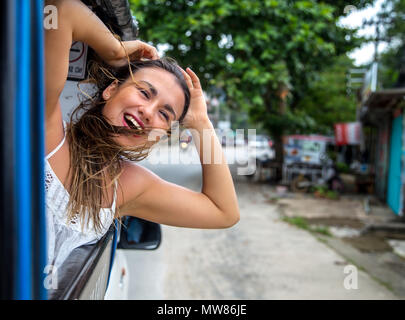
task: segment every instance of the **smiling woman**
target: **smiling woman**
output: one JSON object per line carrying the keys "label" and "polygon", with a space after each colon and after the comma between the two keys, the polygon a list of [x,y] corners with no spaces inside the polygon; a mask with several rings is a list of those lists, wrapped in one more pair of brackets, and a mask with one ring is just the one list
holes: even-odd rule
{"label": "smiling woman", "polygon": [[[56,30],[46,30],[45,38],[46,84],[46,183],[46,202],[48,225],[48,264],[59,266],[74,248],[97,241],[105,234],[115,218],[132,216],[154,222],[175,226],[198,228],[225,228],[234,225],[239,219],[239,209],[231,175],[213,127],[207,115],[207,109],[199,79],[188,67],[185,72],[174,60],[166,58],[159,59],[155,48],[139,40],[120,42],[92,12],[80,0],[60,0],[47,3],[57,6],[59,26]],[[169,135],[174,122],[180,122],[183,126],[192,130],[202,165],[203,183],[201,192],[195,192],[177,185],[164,181],[148,170],[135,163],[147,156],[150,148],[155,142],[149,138],[152,131],[158,129]],[[94,62],[89,69],[89,77],[86,81],[96,85],[97,90],[75,109],[68,124],[63,122],[59,98],[66,81],[70,46],[73,41],[81,41],[88,44],[106,64]],[[207,154],[222,154],[222,160],[214,164],[206,159]]]}

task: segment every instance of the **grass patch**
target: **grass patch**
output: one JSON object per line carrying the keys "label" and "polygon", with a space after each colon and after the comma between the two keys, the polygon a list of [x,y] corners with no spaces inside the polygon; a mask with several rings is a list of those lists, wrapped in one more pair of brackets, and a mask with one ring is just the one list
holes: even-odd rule
{"label": "grass patch", "polygon": [[313,231],[317,233],[322,234],[326,236],[332,236],[328,228],[329,227],[322,227],[318,226],[310,229],[312,230],[310,231]]}
{"label": "grass patch", "polygon": [[309,226],[306,220],[301,217],[288,217],[286,216],[282,218],[282,220],[292,225],[294,225],[300,228],[307,230],[309,229]]}
{"label": "grass patch", "polygon": [[277,204],[277,203],[281,198],[278,196],[267,196],[267,201],[271,204]]}
{"label": "grass patch", "polygon": [[301,217],[290,217],[284,216],[282,219],[283,221],[295,226],[301,229],[307,230],[307,231],[327,236],[331,236],[331,234],[328,228],[329,227],[317,226],[311,226],[307,221],[307,220]]}
{"label": "grass patch", "polygon": [[310,189],[311,192],[315,197],[329,199],[334,200],[338,200],[339,198],[340,197],[338,192],[330,190],[325,186],[315,186]]}

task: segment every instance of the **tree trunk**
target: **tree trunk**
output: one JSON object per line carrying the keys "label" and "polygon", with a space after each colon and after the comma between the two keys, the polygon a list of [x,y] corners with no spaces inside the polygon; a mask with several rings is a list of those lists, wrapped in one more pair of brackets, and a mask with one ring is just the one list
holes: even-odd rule
{"label": "tree trunk", "polygon": [[[282,168],[284,161],[284,152],[283,137],[284,131],[282,127],[278,134],[274,135],[275,160],[278,165],[277,175],[276,176],[276,180],[279,181],[282,179]],[[284,116],[286,114],[287,106],[287,100],[286,100],[289,90],[287,86],[283,83],[280,83],[277,91],[278,103],[278,110],[280,117]]]}
{"label": "tree trunk", "polygon": [[277,136],[273,136],[274,141],[275,159],[275,160],[277,164],[276,176],[276,180],[279,181],[282,179],[282,167],[284,160],[284,148],[283,144],[282,137],[281,135]]}

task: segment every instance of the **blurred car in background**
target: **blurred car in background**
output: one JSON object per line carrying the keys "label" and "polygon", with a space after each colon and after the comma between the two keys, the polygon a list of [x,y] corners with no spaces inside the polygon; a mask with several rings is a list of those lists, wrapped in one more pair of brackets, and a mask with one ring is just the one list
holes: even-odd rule
{"label": "blurred car in background", "polygon": [[246,142],[245,137],[230,130],[228,131],[224,131],[217,133],[217,135],[221,141],[221,145],[225,147],[232,147],[245,146]]}
{"label": "blurred car in background", "polygon": [[224,129],[220,129],[216,132],[217,134],[217,135],[220,140],[222,146],[226,147],[230,147],[234,146],[235,140],[234,134],[231,129],[222,130]]}
{"label": "blurred car in background", "polygon": [[272,140],[268,137],[264,135],[256,135],[255,139],[253,139],[249,140],[248,145],[251,148],[267,149],[271,149],[273,145],[273,144]]}
{"label": "blurred car in background", "polygon": [[307,192],[310,186],[329,184],[334,191],[343,191],[343,186],[333,162],[328,156],[328,152],[334,148],[334,138],[317,134],[305,135],[296,135],[283,136],[284,142],[283,184],[290,185],[292,191],[297,192]]}
{"label": "blurred car in background", "polygon": [[257,135],[248,141],[248,156],[249,160],[248,163],[250,167],[249,171],[253,173],[245,176],[255,182],[265,181],[270,178],[273,173],[270,167],[271,162],[275,159],[275,151],[273,147],[273,142],[268,136],[262,135]]}
{"label": "blurred car in background", "polygon": [[235,146],[243,146],[247,143],[246,142],[244,138],[244,137],[237,135],[235,138]]}

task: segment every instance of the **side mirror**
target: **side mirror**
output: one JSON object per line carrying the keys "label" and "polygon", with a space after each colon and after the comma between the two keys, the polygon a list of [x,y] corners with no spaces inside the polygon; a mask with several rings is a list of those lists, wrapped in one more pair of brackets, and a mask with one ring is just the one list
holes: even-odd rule
{"label": "side mirror", "polygon": [[135,217],[126,217],[125,220],[123,219],[121,228],[120,239],[117,248],[122,249],[131,249],[150,250],[154,250],[158,248],[161,242],[161,229],[160,224],[155,223]]}

